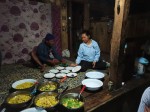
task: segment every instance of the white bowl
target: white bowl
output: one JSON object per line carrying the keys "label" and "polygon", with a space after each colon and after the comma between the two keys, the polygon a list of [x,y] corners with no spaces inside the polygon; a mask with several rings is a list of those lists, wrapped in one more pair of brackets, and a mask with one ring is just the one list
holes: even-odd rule
{"label": "white bowl", "polygon": [[67,70],[71,70],[75,67],[68,67],[64,68]]}
{"label": "white bowl", "polygon": [[67,76],[70,77],[76,77],[77,75],[77,73],[68,73]]}
{"label": "white bowl", "polygon": [[47,78],[51,78],[55,77],[55,74],[53,73],[48,73],[44,74],[44,77]]}
{"label": "white bowl", "polygon": [[64,68],[64,67],[59,66],[57,67],[56,68],[56,69],[61,70],[65,69]]}
{"label": "white bowl", "polygon": [[38,108],[32,107],[33,108],[28,108],[24,110],[20,111],[23,112],[48,112],[46,110]]}
{"label": "white bowl", "polygon": [[88,72],[85,74],[87,78],[96,79],[103,79],[105,75],[103,74],[105,73],[94,71],[90,71],[92,72]]}
{"label": "white bowl", "polygon": [[57,73],[60,71],[56,69],[52,69],[48,72]]}
{"label": "white bowl", "polygon": [[34,79],[22,79],[24,80],[19,80],[15,82],[12,84],[12,88],[16,89],[17,86],[26,82],[31,82],[36,83],[38,81]]}
{"label": "white bowl", "polygon": [[81,68],[81,66],[77,66],[73,68],[72,71],[73,72],[78,72]]}
{"label": "white bowl", "polygon": [[64,73],[69,73],[71,71],[67,70],[62,70],[59,72]]}
{"label": "white bowl", "polygon": [[58,78],[62,78],[66,76],[67,75],[63,73],[60,73],[56,74],[57,79]]}
{"label": "white bowl", "polygon": [[82,81],[82,85],[85,85],[87,90],[94,91],[99,89],[103,86],[103,82],[97,79],[85,79]]}

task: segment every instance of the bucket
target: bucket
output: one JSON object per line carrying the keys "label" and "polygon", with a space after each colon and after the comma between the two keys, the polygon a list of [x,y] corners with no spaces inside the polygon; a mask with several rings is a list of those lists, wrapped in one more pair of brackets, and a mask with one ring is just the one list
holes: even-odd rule
{"label": "bucket", "polygon": [[145,72],[145,68],[147,64],[148,66],[149,62],[146,58],[142,57],[138,58],[137,57],[135,64],[135,71],[137,75],[143,75]]}

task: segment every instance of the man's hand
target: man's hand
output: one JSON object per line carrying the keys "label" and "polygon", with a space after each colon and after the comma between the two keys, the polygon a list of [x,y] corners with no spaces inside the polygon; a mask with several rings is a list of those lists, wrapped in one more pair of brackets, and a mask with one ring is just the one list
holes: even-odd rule
{"label": "man's hand", "polygon": [[73,67],[77,66],[77,64],[73,63],[69,65]]}
{"label": "man's hand", "polygon": [[93,67],[94,68],[95,68],[96,62],[94,62],[92,63]]}
{"label": "man's hand", "polygon": [[61,62],[57,59],[53,59],[53,62],[55,65],[60,63]]}
{"label": "man's hand", "polygon": [[51,60],[48,60],[49,63],[53,65],[59,64],[59,60],[55,59]]}
{"label": "man's hand", "polygon": [[65,64],[67,62],[65,61],[67,60],[63,59],[60,61]]}

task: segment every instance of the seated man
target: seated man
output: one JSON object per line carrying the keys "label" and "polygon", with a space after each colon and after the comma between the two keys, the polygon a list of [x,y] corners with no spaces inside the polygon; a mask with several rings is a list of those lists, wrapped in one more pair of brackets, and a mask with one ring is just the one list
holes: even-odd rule
{"label": "seated man", "polygon": [[[61,62],[63,62],[64,64],[65,61],[57,52],[54,46],[54,36],[52,34],[48,33],[44,39],[37,47],[38,48],[36,48],[31,52],[31,56],[32,58],[36,63],[37,64],[41,67],[41,71],[44,71],[45,65],[45,64],[52,65],[52,66],[57,64]],[[54,57],[55,58],[51,58],[50,56],[50,53],[52,53]]]}

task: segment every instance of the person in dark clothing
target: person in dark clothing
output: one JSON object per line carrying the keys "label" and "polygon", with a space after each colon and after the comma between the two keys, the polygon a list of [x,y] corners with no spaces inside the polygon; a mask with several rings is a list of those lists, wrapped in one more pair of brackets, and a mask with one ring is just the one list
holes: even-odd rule
{"label": "person in dark clothing", "polygon": [[[64,63],[66,61],[58,54],[54,45],[54,38],[55,38],[52,34],[48,33],[44,39],[37,47],[34,51],[36,53],[34,53],[32,52],[31,54],[33,53],[32,57],[35,62],[40,66],[41,66],[41,69],[43,69],[46,67],[43,65],[47,64],[53,66],[60,63],[60,62]],[[55,58],[51,58],[50,56],[50,53],[52,53],[54,57]]]}

